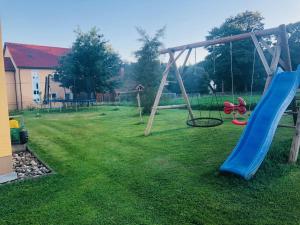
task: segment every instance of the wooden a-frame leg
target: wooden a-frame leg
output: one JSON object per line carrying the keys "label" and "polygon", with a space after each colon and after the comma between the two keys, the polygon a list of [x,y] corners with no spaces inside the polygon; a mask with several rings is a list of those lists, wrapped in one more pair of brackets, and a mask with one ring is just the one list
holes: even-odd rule
{"label": "wooden a-frame leg", "polygon": [[[260,42],[266,49],[271,55],[272,56],[274,57],[275,53],[276,50],[274,50],[262,39],[260,39]],[[285,62],[280,58],[279,60],[279,64],[283,67],[284,70],[288,70],[286,69],[288,68]],[[278,38],[280,38],[279,36]],[[279,42],[279,39],[278,40]]]}
{"label": "wooden a-frame leg", "polygon": [[[184,86],[183,81],[178,68],[176,64],[176,62],[174,62],[174,64],[176,76],[181,90],[183,96],[187,106],[189,112],[190,118],[193,122],[194,124],[194,118],[190,102]],[[169,52],[170,58],[174,61],[174,54],[173,52]]]}
{"label": "wooden a-frame leg", "polygon": [[163,74],[161,82],[156,96],[155,99],[151,112],[150,116],[148,120],[147,126],[145,130],[144,135],[147,136],[150,134],[154,119],[161,96],[166,82],[169,71],[171,66],[174,62],[170,57],[169,60],[165,70]]}
{"label": "wooden a-frame leg", "polygon": [[255,46],[262,63],[267,74],[267,75],[272,74],[271,70],[266,59],[262,49],[261,48],[257,38],[256,37],[254,33],[251,33],[251,37],[253,42]]}
{"label": "wooden a-frame leg", "polygon": [[268,74],[265,84],[264,90],[263,93],[265,93],[269,86],[272,80],[273,76],[273,75],[276,71],[279,61],[281,53],[281,48],[280,43],[277,43],[277,44],[274,54],[272,58],[272,61],[270,66],[271,74]]}
{"label": "wooden a-frame leg", "polygon": [[[184,52],[185,52],[186,48],[184,48],[176,57],[175,59],[174,57],[172,58],[170,57],[168,62],[166,68],[163,73],[161,82],[152,108],[150,116],[148,120],[147,126],[144,132],[144,135],[147,136],[150,134],[157,109],[164,87],[166,83],[167,77],[171,67]],[[186,59],[184,65],[185,65],[189,56],[191,52],[191,49],[190,49],[186,57]]]}

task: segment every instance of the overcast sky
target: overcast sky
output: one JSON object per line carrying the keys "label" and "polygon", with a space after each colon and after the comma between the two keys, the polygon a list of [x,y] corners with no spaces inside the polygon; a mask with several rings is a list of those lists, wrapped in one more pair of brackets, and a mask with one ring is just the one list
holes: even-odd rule
{"label": "overcast sky", "polygon": [[[287,24],[293,22],[300,21],[300,0],[294,0],[205,0],[101,0],[50,0],[46,1],[38,0],[0,0],[0,14],[2,21],[4,42],[13,42],[66,47],[70,47],[75,37],[73,30],[79,26],[83,31],[87,31],[94,26],[98,27],[117,52],[121,55],[122,59],[129,61],[134,61],[133,52],[139,48],[140,44],[137,40],[138,36],[135,27],[138,26],[143,28],[152,35],[158,29],[166,25],[166,33],[163,40],[165,47],[169,47],[204,40],[209,30],[215,26],[219,26],[227,17],[235,15],[246,10],[260,11],[265,18],[266,28],[276,26],[283,23]],[[199,49],[197,53],[199,60],[206,54],[204,50]]]}

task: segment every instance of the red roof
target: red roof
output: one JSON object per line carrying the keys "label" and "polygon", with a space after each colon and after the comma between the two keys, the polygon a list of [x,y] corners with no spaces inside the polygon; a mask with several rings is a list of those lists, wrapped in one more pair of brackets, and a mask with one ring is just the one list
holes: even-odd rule
{"label": "red roof", "polygon": [[64,55],[70,51],[70,49],[68,48],[53,47],[47,46],[31,45],[27,44],[9,43],[5,43],[5,48],[8,48],[11,55],[17,67],[22,68],[45,68],[50,69],[54,68],[58,65],[58,61],[59,57]]}
{"label": "red roof", "polygon": [[14,65],[13,64],[10,58],[8,57],[4,57],[4,63],[5,71],[15,71]]}

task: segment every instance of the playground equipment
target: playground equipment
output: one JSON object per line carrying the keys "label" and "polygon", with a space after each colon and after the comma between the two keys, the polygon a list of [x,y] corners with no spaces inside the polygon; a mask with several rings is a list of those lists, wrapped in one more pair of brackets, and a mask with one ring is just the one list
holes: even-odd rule
{"label": "playground equipment", "polygon": [[[238,100],[239,104],[237,105],[233,105],[235,104],[228,102],[224,102],[224,113],[227,114],[231,114],[232,112],[233,118],[232,123],[236,125],[240,125],[243,126],[247,124],[247,122],[245,119],[244,121],[238,120],[237,116],[238,114],[242,116],[246,114],[247,110],[246,108],[246,104],[245,100],[241,97],[238,97]],[[234,91],[234,83],[233,62],[233,45],[231,41],[230,43],[230,66],[231,84],[231,88],[232,100],[234,103],[235,98]],[[253,93],[254,75],[255,71],[256,55],[256,47],[254,47],[253,55],[252,68],[251,80],[250,91],[250,95],[249,114],[251,111],[251,106]]]}
{"label": "playground equipment", "polygon": [[[222,166],[220,170],[239,174],[248,179],[253,175],[262,161],[272,140],[272,135],[276,128],[282,112],[287,106],[291,102],[293,113],[293,117],[295,133],[293,139],[290,152],[289,162],[296,162],[298,155],[300,143],[300,111],[297,111],[296,100],[294,96],[294,91],[298,86],[298,79],[296,79],[298,72],[288,72],[292,70],[288,41],[288,36],[286,30],[286,26],[283,24],[278,27],[262,30],[258,30],[246,33],[184,45],[165,49],[160,51],[160,54],[169,54],[169,60],[163,73],[162,78],[145,131],[145,135],[149,135],[152,127],[155,116],[157,110],[165,108],[177,108],[178,106],[171,106],[167,107],[159,105],[160,98],[167,79],[170,68],[174,66],[179,85],[186,104],[184,105],[188,110],[191,119],[194,119],[194,117],[188,96],[187,96],[183,82],[181,77],[181,73],[178,68],[176,62],[183,54],[187,50],[186,57],[183,64],[184,69],[192,49],[202,47],[219,44],[223,44],[250,38],[254,43],[256,50],[266,72],[267,76],[264,91],[265,95],[262,99],[260,105],[257,106],[256,113],[252,114],[249,122],[242,138],[233,154],[239,154],[238,160],[231,160],[231,156],[225,163],[226,167]],[[271,47],[260,37],[272,35],[277,42]],[[275,78],[268,93],[266,93],[276,71],[279,63],[286,72],[279,73]],[[262,45],[272,57],[271,63],[269,64],[264,54]],[[248,165],[255,165],[255,169],[247,169],[246,173],[239,172],[239,168],[246,168]],[[250,144],[248,142],[255,143],[260,139],[262,139],[260,143],[264,146],[256,144]],[[259,135],[257,127],[261,127],[263,133]],[[241,148],[238,146],[248,144],[248,148]],[[253,157],[248,158],[253,150],[255,154]],[[278,96],[280,100],[274,101],[274,96]],[[243,137],[248,140],[246,143]],[[272,117],[268,120],[264,118]],[[175,52],[179,53],[175,56]],[[251,152],[248,149],[251,148]]]}
{"label": "playground equipment", "polygon": [[12,161],[12,151],[10,137],[9,119],[8,110],[7,94],[4,67],[3,51],[1,25],[0,26],[0,53],[1,51],[0,58],[0,100],[1,98],[0,105],[0,160],[0,183],[2,183],[13,180],[17,178],[17,173],[13,172]]}
{"label": "playground equipment", "polygon": [[239,103],[238,105],[234,105],[233,103],[226,101],[224,103],[224,113],[227,114],[233,114],[233,118],[232,123],[236,125],[246,125],[247,123],[247,121],[239,121],[237,118],[237,113],[241,114],[239,115],[244,115],[247,111],[246,107],[246,103],[244,99],[242,97],[238,97],[238,101]]}
{"label": "playground equipment", "polygon": [[[211,84],[209,82],[208,86],[209,90],[211,93],[211,98],[208,113],[208,115],[203,116],[201,112],[201,109],[198,109],[199,111],[199,116],[197,117],[192,118],[188,112],[188,118],[186,122],[187,125],[193,127],[213,127],[218,126],[223,124],[223,121],[221,113],[219,109],[221,107],[218,107],[218,114],[217,116],[212,114],[212,107],[214,103],[219,106],[218,96],[217,95],[215,90]],[[214,54],[213,61],[213,70],[215,74],[215,56]],[[197,62],[197,57],[196,50],[195,48],[195,66]],[[198,103],[198,107],[200,108],[199,100],[199,96],[197,96]]]}
{"label": "playground equipment", "polygon": [[[202,115],[201,108],[199,111],[199,116],[192,119],[191,119],[189,114],[188,113],[188,118],[186,122],[187,125],[193,127],[213,127],[217,126],[222,125],[224,121],[223,122],[222,116],[220,111],[219,109],[217,115],[213,115],[212,112],[212,107],[213,105],[217,105],[219,106],[219,103],[217,95],[215,91],[211,85],[210,84],[208,85],[211,91],[211,96],[210,103],[208,107],[209,108],[208,113],[208,115]],[[197,96],[198,103],[198,107],[200,107],[199,101],[199,97]],[[219,107],[218,107],[218,109],[221,108]]]}
{"label": "playground equipment", "polygon": [[241,176],[246,179],[250,179],[258,169],[266,155],[268,151],[280,120],[288,106],[292,102],[300,83],[300,66],[296,72],[283,72],[283,70],[279,68],[272,81],[268,89],[252,113],[249,122],[242,135],[238,143],[230,155],[220,168],[221,172],[230,172]]}

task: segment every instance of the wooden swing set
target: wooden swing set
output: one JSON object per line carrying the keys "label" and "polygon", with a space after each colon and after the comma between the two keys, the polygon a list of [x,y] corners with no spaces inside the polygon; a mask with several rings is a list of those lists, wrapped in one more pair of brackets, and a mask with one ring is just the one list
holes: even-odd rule
{"label": "wooden swing set", "polygon": [[[230,43],[247,39],[251,39],[253,42],[267,76],[264,89],[264,93],[266,91],[279,64],[285,71],[292,71],[289,47],[288,42],[288,35],[286,29],[286,25],[283,24],[277,27],[263,30],[256,30],[251,32],[210,40],[183,45],[161,50],[159,54],[169,54],[169,59],[164,71],[162,77],[147,125],[144,133],[147,137],[151,132],[157,110],[181,108],[187,108],[191,120],[193,120],[194,116],[189,98],[186,92],[182,77],[181,75],[191,54],[192,50],[201,47],[205,47],[220,44]],[[174,67],[177,81],[179,85],[185,104],[177,105],[159,106],[164,87],[167,85],[167,80],[170,69],[172,66]],[[293,163],[297,161],[300,143],[300,111],[297,110],[296,99],[295,97],[291,104],[292,106],[292,111],[294,126],[286,125],[282,125],[283,127],[287,127],[295,129],[295,133],[293,139],[290,151],[289,162]],[[261,38],[263,37],[273,35],[276,40],[272,47]],[[187,51],[182,67],[182,72],[176,64],[177,60]],[[272,57],[271,63],[269,64],[265,56],[263,49],[265,49]],[[174,54],[178,52],[178,55]]]}

